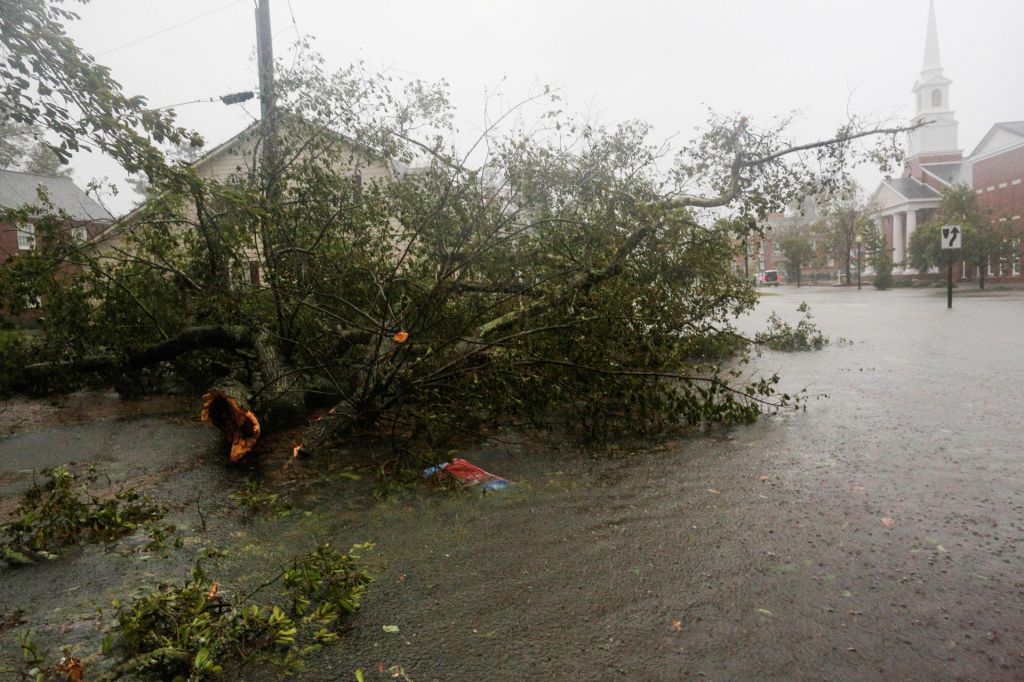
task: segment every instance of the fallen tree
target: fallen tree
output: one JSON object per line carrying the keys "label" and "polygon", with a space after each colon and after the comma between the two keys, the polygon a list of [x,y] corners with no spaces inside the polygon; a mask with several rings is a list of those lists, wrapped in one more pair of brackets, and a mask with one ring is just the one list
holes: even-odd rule
{"label": "fallen tree", "polygon": [[[539,116],[553,131],[531,135],[501,132],[506,116],[489,123],[473,165],[444,139],[452,117],[444,91],[418,82],[392,93],[380,78],[351,69],[330,75],[313,59],[282,72],[280,119],[263,134],[275,134],[271,165],[261,166],[261,139],[248,167],[226,180],[205,178],[192,167],[154,170],[152,198],[96,244],[76,245],[53,230],[39,249],[0,271],[0,292],[11,311],[40,296],[49,310],[46,329],[20,379],[27,385],[87,376],[117,384],[144,371],[186,378],[206,392],[204,412],[225,434],[235,461],[246,455],[261,432],[301,423],[313,407],[331,408],[308,428],[302,447],[315,451],[367,427],[436,444],[453,433],[478,433],[483,424],[511,418],[543,426],[557,422],[597,438],[744,419],[793,404],[791,396],[776,394],[777,377],[744,377],[719,365],[724,355],[743,349],[731,321],[755,304],[754,291],[729,267],[741,227],[805,194],[827,192],[848,184],[848,162],[862,153],[876,159],[894,153],[896,129],[849,122],[828,139],[798,146],[786,139],[784,122],[764,129],[744,117],[716,118],[664,168],[670,152],[641,123],[599,128],[550,111]],[[363,184],[361,171],[395,167],[395,162],[419,164],[418,170]],[[546,92],[513,109],[517,115],[554,97]],[[870,137],[879,146],[857,147]],[[259,283],[247,276],[258,266]]]}

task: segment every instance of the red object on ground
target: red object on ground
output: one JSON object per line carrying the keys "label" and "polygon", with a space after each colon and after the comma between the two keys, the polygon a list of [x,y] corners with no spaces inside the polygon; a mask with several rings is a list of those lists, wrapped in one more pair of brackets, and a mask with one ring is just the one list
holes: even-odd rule
{"label": "red object on ground", "polygon": [[453,458],[451,462],[444,468],[444,474],[449,474],[462,481],[469,482],[481,482],[500,478],[460,458]]}
{"label": "red object on ground", "polygon": [[423,471],[423,478],[437,477],[440,481],[450,475],[465,486],[479,485],[486,492],[503,490],[513,485],[510,481],[490,473],[475,465],[461,458],[454,458],[451,462],[429,467]]}

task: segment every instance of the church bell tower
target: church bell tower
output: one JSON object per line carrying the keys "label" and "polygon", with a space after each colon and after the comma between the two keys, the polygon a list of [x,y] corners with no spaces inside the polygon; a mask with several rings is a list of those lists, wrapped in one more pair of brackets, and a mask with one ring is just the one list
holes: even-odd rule
{"label": "church bell tower", "polygon": [[952,81],[944,76],[941,64],[934,4],[932,0],[930,4],[923,66],[919,77],[912,89],[915,96],[915,123],[925,121],[929,123],[908,133],[907,157],[921,162],[959,160],[963,153],[958,147],[958,123],[950,107],[949,88]]}

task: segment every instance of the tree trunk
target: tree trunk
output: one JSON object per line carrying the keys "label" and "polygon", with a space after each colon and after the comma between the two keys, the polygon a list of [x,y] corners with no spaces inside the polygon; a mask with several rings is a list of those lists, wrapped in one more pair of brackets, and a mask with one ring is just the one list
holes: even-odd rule
{"label": "tree trunk", "polygon": [[304,375],[290,367],[284,362],[271,334],[264,331],[257,334],[254,343],[259,363],[261,380],[256,398],[257,412],[265,422],[265,427],[274,430],[291,426],[300,422],[306,414]]}
{"label": "tree trunk", "polygon": [[261,432],[260,422],[250,405],[250,389],[238,382],[228,380],[212,388],[204,395],[201,419],[212,424],[222,432],[226,443],[230,446],[229,458],[233,462],[238,462],[250,452],[258,440]]}
{"label": "tree trunk", "polygon": [[985,278],[986,272],[982,258],[979,258],[978,268],[980,289],[984,290],[985,286]]}

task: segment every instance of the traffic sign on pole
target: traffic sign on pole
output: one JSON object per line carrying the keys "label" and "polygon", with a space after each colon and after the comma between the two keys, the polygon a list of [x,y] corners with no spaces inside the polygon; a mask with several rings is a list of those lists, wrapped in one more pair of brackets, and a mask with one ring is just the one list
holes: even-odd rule
{"label": "traffic sign on pole", "polygon": [[953,273],[953,257],[952,250],[960,249],[962,246],[962,230],[960,226],[954,225],[946,225],[941,227],[940,243],[943,250],[948,250],[947,261],[947,308],[952,308]]}
{"label": "traffic sign on pole", "polygon": [[941,249],[960,249],[962,246],[962,230],[960,226],[952,225],[941,226]]}

